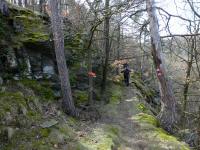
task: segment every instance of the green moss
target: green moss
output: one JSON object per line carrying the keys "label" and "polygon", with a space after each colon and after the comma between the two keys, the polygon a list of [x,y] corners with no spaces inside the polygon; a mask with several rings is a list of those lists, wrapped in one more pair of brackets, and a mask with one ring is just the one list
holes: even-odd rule
{"label": "green moss", "polygon": [[68,125],[73,126],[75,126],[79,124],[78,120],[76,119],[78,118],[74,118],[69,116],[67,119],[67,121]]}
{"label": "green moss", "polygon": [[140,129],[138,133],[139,135],[137,136],[141,136],[144,140],[149,142],[149,145],[148,145],[150,149],[162,149],[169,148],[173,150],[180,149],[189,150],[189,147],[185,143],[178,141],[178,139],[172,135],[169,134],[164,130],[160,128],[158,122],[155,117],[152,116],[144,113],[139,113],[141,114],[138,114],[132,118],[136,123],[137,121],[138,126],[140,126]]}
{"label": "green moss", "polygon": [[26,119],[33,121],[31,122],[36,122],[41,120],[42,119],[42,115],[36,111],[31,111],[33,110],[29,111],[28,112],[26,116],[29,117]]}
{"label": "green moss", "polygon": [[26,101],[23,94],[20,92],[13,93],[9,92],[1,92],[0,95],[0,118],[1,118],[0,120],[4,118],[7,112],[12,113],[10,114],[16,116],[17,113],[18,115],[18,111],[23,107],[21,106],[26,107]]}
{"label": "green moss", "polygon": [[[12,49],[18,49],[24,46],[24,43],[32,43],[34,44],[49,41],[50,37],[50,35],[48,23],[44,18],[44,16],[38,15],[33,12],[33,11],[19,7],[16,7],[12,5],[9,5],[10,13],[9,17],[5,17],[0,14],[0,48],[2,47],[5,53],[5,51],[8,47]],[[11,23],[12,21],[15,26],[15,29]]]}
{"label": "green moss", "polygon": [[142,103],[138,103],[137,105],[137,109],[143,112],[144,113],[148,111],[148,110],[144,104]]}
{"label": "green moss", "polygon": [[48,26],[44,25],[44,20],[43,20],[38,16],[33,13],[24,13],[18,12],[20,13],[15,14],[15,16],[13,16],[13,20],[17,23],[16,24],[20,25],[22,29],[20,29],[22,30],[17,32],[17,37],[20,39],[16,39],[17,41],[26,42],[31,42],[35,43],[36,42],[47,41],[49,38]]}
{"label": "green moss", "polygon": [[8,125],[14,125],[20,127],[27,127],[31,126],[31,125],[34,121],[35,123],[41,120],[42,118],[42,116],[40,112],[38,107],[35,104],[35,106],[32,104],[26,99],[29,99],[22,94],[24,93],[18,92],[2,92],[4,93],[0,93],[0,122],[4,120],[9,120],[5,122]]}
{"label": "green moss", "polygon": [[112,135],[117,136],[119,136],[119,131],[120,133],[119,128],[120,127],[109,125],[106,126],[106,131]]}
{"label": "green moss", "polygon": [[166,132],[166,131],[161,128],[157,128],[155,132],[157,133],[157,137],[161,140],[165,141],[169,141],[176,142],[177,140],[177,138],[173,136],[172,136]]}
{"label": "green moss", "polygon": [[46,137],[47,137],[49,133],[48,132],[50,131],[45,131],[44,129],[36,128],[30,129],[30,128],[28,129],[18,130],[15,134],[13,138],[9,141],[5,147],[6,150],[18,149],[22,150],[33,149],[41,149],[48,150],[52,149],[52,144],[47,141]]}
{"label": "green moss", "polygon": [[75,90],[73,94],[75,102],[77,105],[84,104],[88,102],[88,92],[86,91]]}
{"label": "green moss", "polygon": [[137,74],[136,73],[131,75],[131,80],[134,84],[135,86],[140,92],[143,96],[145,98],[148,100],[152,100],[153,99],[155,95],[155,91],[150,88],[146,85],[145,85],[144,81],[142,81],[141,77]]}
{"label": "green moss", "polygon": [[54,94],[52,90],[48,85],[49,84],[45,84],[45,86],[43,86],[38,82],[34,80],[21,80],[20,82],[25,85],[25,86],[30,88],[36,92],[36,94],[40,95],[43,99],[44,97],[44,100],[53,100],[55,99]]}
{"label": "green moss", "polygon": [[58,128],[59,128],[60,133],[64,134],[65,135],[69,138],[71,139],[75,137],[75,134],[72,128],[67,125],[69,124],[65,123],[62,123],[64,124],[59,124]]}
{"label": "green moss", "polygon": [[122,138],[121,133],[121,128],[119,126],[113,125],[106,125],[105,128],[105,130],[108,135],[108,137],[111,137],[114,144],[113,146],[118,147],[120,147],[123,136]]}
{"label": "green moss", "polygon": [[119,104],[121,100],[122,94],[122,87],[120,85],[112,84],[110,88],[109,86],[109,93],[110,91],[109,96],[110,94],[109,98],[110,96],[109,102],[112,104]]}
{"label": "green moss", "polygon": [[115,144],[120,145],[120,131],[118,127],[118,126],[107,125],[103,125],[103,126],[98,128],[94,128],[90,134],[85,136],[81,137],[80,142],[81,146],[82,144],[86,149],[91,150],[111,150],[117,145]]}
{"label": "green moss", "polygon": [[143,113],[141,113],[137,114],[135,117],[134,115],[132,119],[138,121],[138,122],[147,123],[155,126],[159,126],[159,123],[157,119],[151,115]]}
{"label": "green moss", "polygon": [[51,131],[50,129],[46,128],[42,128],[40,131],[40,135],[43,137],[48,137]]}

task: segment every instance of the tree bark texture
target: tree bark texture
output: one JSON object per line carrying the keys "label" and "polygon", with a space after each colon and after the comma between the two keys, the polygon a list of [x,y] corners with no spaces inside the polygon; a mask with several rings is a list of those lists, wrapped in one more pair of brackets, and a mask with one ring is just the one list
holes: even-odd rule
{"label": "tree bark texture", "polygon": [[65,55],[64,50],[64,37],[62,27],[62,21],[58,8],[58,0],[50,0],[51,18],[52,28],[54,40],[55,51],[57,63],[58,70],[60,78],[61,84],[61,88],[63,96],[63,106],[66,112],[70,114],[71,115],[76,116],[77,114],[72,97],[71,90],[71,88],[69,78],[68,69],[66,63]]}
{"label": "tree bark texture", "polygon": [[161,110],[158,116],[160,123],[163,127],[163,128],[172,133],[173,133],[175,125],[176,124],[178,119],[177,112],[177,103],[175,99],[174,94],[172,90],[172,86],[170,82],[167,78],[165,69],[165,65],[162,59],[161,54],[161,44],[158,25],[158,20],[156,14],[155,5],[155,1],[153,0],[146,0],[147,9],[150,23],[150,30],[152,49],[152,53],[155,69],[156,67],[157,76],[159,84],[161,96]]}
{"label": "tree bark texture", "polygon": [[[87,47],[88,53],[88,72],[92,72],[93,71],[92,68],[92,53],[91,48],[94,32],[93,28],[92,30],[91,28],[90,33],[89,42]],[[93,104],[93,77],[89,76],[89,87],[88,98],[90,106],[94,105]]]}
{"label": "tree bark texture", "polygon": [[[121,39],[121,30],[120,23],[118,23],[118,27],[117,32],[118,32],[117,39],[117,60],[120,61],[120,47],[121,41],[120,43]],[[116,74],[119,75],[120,73],[120,65],[119,64],[117,65]]]}
{"label": "tree bark texture", "polygon": [[110,27],[110,23],[109,8],[109,1],[111,0],[106,0],[105,5],[105,9],[106,13],[104,25],[104,36],[105,40],[104,44],[105,54],[105,60],[103,66],[103,75],[102,80],[101,91],[103,95],[104,95],[104,94],[106,87],[107,74],[108,70],[108,65],[110,50],[109,35]]}
{"label": "tree bark texture", "polygon": [[183,94],[184,96],[183,107],[183,111],[186,111],[187,107],[188,92],[190,83],[190,78],[192,67],[193,62],[194,58],[194,51],[196,48],[195,44],[195,40],[192,36],[192,41],[191,50],[192,51],[188,52],[188,58],[189,56],[187,64],[186,76],[186,80],[185,81]]}

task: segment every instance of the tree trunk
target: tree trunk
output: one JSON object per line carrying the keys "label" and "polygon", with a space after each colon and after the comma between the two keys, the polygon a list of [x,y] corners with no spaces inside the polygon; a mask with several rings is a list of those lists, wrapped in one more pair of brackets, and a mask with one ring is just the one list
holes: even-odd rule
{"label": "tree trunk", "polygon": [[[120,23],[118,23],[118,27],[117,32],[118,33],[117,38],[117,60],[120,61],[120,46],[121,42],[120,44],[121,34],[121,30]],[[120,64],[117,64],[116,74],[119,75],[120,73]]]}
{"label": "tree trunk", "polygon": [[198,113],[198,125],[197,129],[198,137],[198,145],[197,150],[199,150],[200,149],[199,144],[200,146],[200,118],[199,120],[200,116],[200,108],[199,106]]}
{"label": "tree trunk", "polygon": [[39,10],[42,14],[44,11],[43,10],[44,0],[39,0]]}
{"label": "tree trunk", "polygon": [[[100,21],[99,23],[98,23],[91,28],[89,34],[89,41],[87,46],[88,54],[88,72],[93,72],[92,67],[92,54],[91,47],[94,34],[94,33],[96,29],[101,23]],[[89,76],[89,86],[88,99],[91,107],[93,104],[93,77]],[[95,13],[95,19],[97,19],[97,15]]]}
{"label": "tree trunk", "polygon": [[184,86],[184,92],[183,90],[184,94],[183,92],[184,96],[183,107],[183,111],[186,111],[187,103],[188,92],[190,83],[190,77],[193,61],[194,57],[194,53],[193,55],[195,48],[196,50],[195,45],[195,39],[192,39],[191,51],[189,52],[188,53],[189,56],[187,56],[191,58],[188,59],[187,65],[186,78]]}
{"label": "tree trunk", "polygon": [[[88,97],[90,105],[91,107],[93,104],[93,79],[90,75],[89,77],[89,90]],[[91,72],[92,72],[92,53],[90,49],[88,49],[88,71]]]}
{"label": "tree trunk", "polygon": [[28,0],[24,0],[24,6],[27,7],[28,5]]}
{"label": "tree trunk", "polygon": [[177,103],[175,99],[174,94],[172,90],[172,86],[170,82],[167,78],[165,69],[165,65],[161,57],[161,44],[158,25],[158,20],[156,15],[155,4],[154,0],[147,0],[146,2],[148,14],[150,22],[150,30],[152,49],[152,53],[153,59],[157,74],[157,76],[159,84],[161,96],[161,110],[158,116],[160,123],[163,127],[163,128],[172,133],[174,131],[175,123],[176,125],[178,119],[177,112]]}
{"label": "tree trunk", "polygon": [[106,15],[105,13],[106,17],[105,15],[104,30],[104,35],[105,41],[104,45],[105,51],[105,60],[103,66],[103,74],[102,81],[101,90],[103,97],[104,95],[104,94],[106,87],[107,74],[108,70],[108,63],[110,50],[109,35],[110,22],[109,9],[109,1],[111,0],[106,0],[105,5]]}
{"label": "tree trunk", "polygon": [[52,28],[54,40],[55,51],[58,69],[59,74],[61,83],[61,88],[63,96],[63,107],[67,113],[71,114],[69,115],[77,116],[77,114],[72,97],[70,84],[69,80],[68,69],[66,63],[66,61],[64,51],[64,37],[62,27],[62,20],[59,13],[58,6],[58,0],[50,0],[51,18]]}
{"label": "tree trunk", "polygon": [[[89,42],[87,47],[88,53],[88,72],[92,72],[93,71],[92,68],[92,53],[91,49],[92,41],[94,33],[94,30],[91,29],[90,33],[89,37],[90,35],[89,40]],[[88,98],[90,106],[94,105],[93,104],[93,79],[90,75],[89,77],[89,87]]]}
{"label": "tree trunk", "polygon": [[22,6],[22,0],[18,0],[18,5],[21,6]]}

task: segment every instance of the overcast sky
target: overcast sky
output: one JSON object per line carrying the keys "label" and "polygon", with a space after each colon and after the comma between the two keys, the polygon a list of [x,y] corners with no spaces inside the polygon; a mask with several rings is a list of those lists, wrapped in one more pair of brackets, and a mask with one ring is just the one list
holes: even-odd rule
{"label": "overcast sky", "polygon": [[[192,15],[191,10],[189,6],[182,1],[184,0],[156,0],[156,5],[164,9],[171,14],[181,16],[188,19],[192,19],[193,17],[193,13]],[[189,23],[178,18],[176,18],[172,17],[169,23],[171,32],[175,34],[183,34],[188,32],[187,27],[188,24],[189,26]],[[164,18],[165,17],[161,17],[159,13],[157,12],[159,18],[160,30],[162,30],[161,35],[162,34],[167,34],[167,33],[163,31],[164,29],[165,23],[166,25],[166,20],[162,18]]]}
{"label": "overcast sky", "polygon": [[[192,16],[191,10],[188,4],[187,4],[183,2],[185,0],[155,0],[156,4],[157,7],[161,7],[162,8],[171,14],[184,17],[185,18],[191,19],[193,15]],[[180,19],[181,18],[176,18],[172,17],[170,20],[169,24],[171,33],[176,34],[181,34],[188,33],[187,26],[189,23]],[[165,26],[166,22],[166,18],[162,17],[160,17],[164,15],[160,15],[158,11],[157,13],[159,21],[160,29],[161,36],[162,35],[167,35],[170,33],[166,32]],[[75,0],[83,3],[86,0]],[[128,26],[123,28],[129,30],[129,28]],[[200,0],[195,0],[193,1],[199,2]],[[163,14],[166,14],[161,11],[159,11]],[[129,32],[128,30],[127,32]],[[131,28],[130,29],[131,31]]]}

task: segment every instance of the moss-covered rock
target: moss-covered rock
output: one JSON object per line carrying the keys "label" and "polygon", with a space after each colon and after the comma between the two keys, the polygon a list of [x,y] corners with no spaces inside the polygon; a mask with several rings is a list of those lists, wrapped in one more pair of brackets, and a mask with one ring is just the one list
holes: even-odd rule
{"label": "moss-covered rock", "polygon": [[46,82],[47,83],[43,82],[45,83],[40,83],[35,80],[30,80],[26,79],[28,80],[21,80],[20,83],[21,83],[27,87],[27,88],[31,88],[37,95],[41,96],[44,100],[51,101],[55,99],[54,93],[52,89],[51,89],[49,84]]}
{"label": "moss-covered rock", "polygon": [[145,123],[150,124],[157,127],[159,126],[159,123],[157,119],[151,115],[144,113],[141,113],[137,114],[137,115],[133,117],[133,119],[142,123]]}
{"label": "moss-covered rock", "polygon": [[49,35],[47,23],[40,15],[34,13],[28,9],[11,6],[10,9],[10,17],[12,21],[13,19],[13,25],[17,36],[14,37],[14,42],[18,43],[21,42],[22,44],[28,42],[36,43],[37,42],[45,41],[49,40]]}
{"label": "moss-covered rock", "polygon": [[145,113],[148,111],[147,107],[143,104],[145,103],[138,103],[137,105],[137,109]]}
{"label": "moss-covered rock", "polygon": [[157,149],[159,150],[164,149],[169,150],[167,149],[175,150],[179,149],[180,150],[189,150],[189,146],[183,142],[181,142],[174,136],[169,134],[161,128],[159,127],[159,123],[156,118],[150,115],[144,113],[140,113],[132,117],[133,121],[139,126],[139,129],[137,133],[137,136],[140,136],[143,140],[144,142],[145,140],[147,145],[148,143],[148,148],[151,149]]}
{"label": "moss-covered rock", "polygon": [[139,91],[140,91],[143,96],[143,97],[147,99],[147,101],[153,101],[154,98],[156,94],[155,91],[150,88],[146,85],[145,85],[144,81],[142,81],[140,76],[137,74],[135,73],[131,75],[131,80]]}
{"label": "moss-covered rock", "polygon": [[90,134],[82,137],[80,138],[80,142],[83,146],[89,150],[112,150],[115,146],[120,144],[119,141],[120,132],[118,127],[116,126],[107,125],[103,125],[101,128],[99,125],[99,128],[94,128]]}

